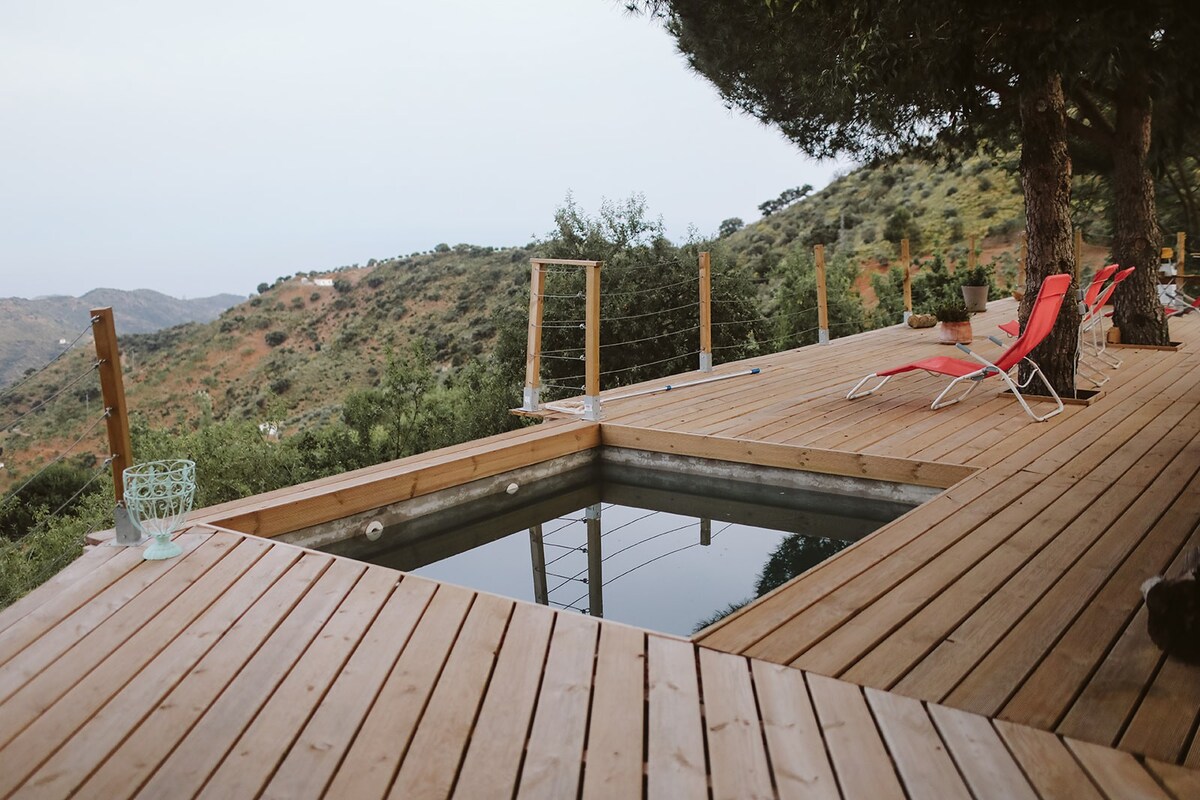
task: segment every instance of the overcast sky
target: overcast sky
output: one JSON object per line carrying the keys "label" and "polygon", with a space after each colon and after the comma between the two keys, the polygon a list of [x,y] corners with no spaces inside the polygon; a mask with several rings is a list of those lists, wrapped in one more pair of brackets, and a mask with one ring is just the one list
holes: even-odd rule
{"label": "overcast sky", "polygon": [[628,15],[612,0],[446,0],[418,3],[389,0],[212,0],[189,4],[147,0],[40,0],[0,5],[0,296],[77,295],[97,286],[154,289],[178,296],[251,292],[257,283],[283,275],[431,249],[436,243],[523,244],[550,231],[554,211],[570,190],[585,211],[639,191],[676,240],[692,226],[711,234],[726,217],[758,218],[757,205],[793,185],[827,183],[838,164],[805,159],[776,132],[724,108],[712,86],[687,71],[671,40],[655,23]]}

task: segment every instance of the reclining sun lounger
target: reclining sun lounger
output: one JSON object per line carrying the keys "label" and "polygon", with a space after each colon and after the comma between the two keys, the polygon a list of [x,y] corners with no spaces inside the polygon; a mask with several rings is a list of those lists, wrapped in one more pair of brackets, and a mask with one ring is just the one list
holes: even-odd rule
{"label": "reclining sun lounger", "polygon": [[[883,371],[869,374],[857,383],[847,396],[850,400],[874,394],[895,375],[909,371],[922,370],[929,373],[949,376],[953,379],[934,400],[930,408],[937,409],[963,401],[986,378],[996,376],[1008,385],[1026,413],[1036,421],[1043,421],[1063,411],[1064,405],[1037,365],[1027,355],[1046,338],[1052,329],[1072,280],[1070,274],[1056,274],[1046,278],[1042,283],[1024,331],[995,361],[989,361],[961,343],[956,346],[974,360],[942,356],[929,358]],[[1056,408],[1040,417],[1031,410],[1020,390],[1028,387],[1035,375],[1041,380],[1048,394],[1056,402]],[[1031,365],[1033,371],[1024,383],[1019,383],[1008,374],[1023,361]],[[964,381],[970,382],[968,386],[956,399],[944,401],[944,397]],[[875,378],[881,379],[871,389],[860,391],[863,385]]]}

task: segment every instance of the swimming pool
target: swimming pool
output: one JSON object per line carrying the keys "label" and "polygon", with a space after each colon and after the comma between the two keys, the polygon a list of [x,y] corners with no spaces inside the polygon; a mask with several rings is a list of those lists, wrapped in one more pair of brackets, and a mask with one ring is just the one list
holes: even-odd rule
{"label": "swimming pool", "polygon": [[662,632],[687,635],[817,564],[913,507],[922,498],[907,488],[885,487],[862,494],[797,487],[781,469],[756,474],[740,466],[731,474],[721,468],[680,459],[632,459],[610,452],[607,456],[564,465],[568,468],[526,481],[519,474],[500,476],[461,502],[411,511],[392,506],[347,522],[342,535],[320,545],[326,551],[497,594],[608,618]]}

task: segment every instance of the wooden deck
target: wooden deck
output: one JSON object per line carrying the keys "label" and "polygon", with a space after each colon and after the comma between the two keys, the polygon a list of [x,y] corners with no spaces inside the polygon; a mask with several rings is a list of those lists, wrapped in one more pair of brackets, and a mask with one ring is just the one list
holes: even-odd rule
{"label": "wooden deck", "polygon": [[714,651],[683,640],[488,595],[245,535],[197,526],[180,536],[187,555],[169,562],[141,562],[137,551],[96,547],[59,577],[0,616],[0,796],[39,797],[406,797],[923,798],[1193,798],[1200,789],[1200,773],[1102,747],[761,661]]}
{"label": "wooden deck", "polygon": [[[961,406],[929,412],[937,381],[920,375],[895,379],[879,396],[848,403],[844,391],[864,372],[944,350],[930,343],[931,332],[889,329],[755,360],[761,375],[608,403],[600,426],[565,420],[203,511],[180,537],[184,558],[143,563],[137,551],[99,546],[0,616],[0,798],[86,796],[209,797],[897,797],[1200,798],[1200,671],[1163,659],[1147,638],[1138,585],[1200,542],[1200,314],[1171,322],[1181,352],[1129,350],[1100,401],[1037,425],[992,387]],[[496,597],[260,538],[514,467],[605,443],[950,487],[939,496],[691,641]],[[1014,314],[1009,302],[976,321],[977,335]]]}

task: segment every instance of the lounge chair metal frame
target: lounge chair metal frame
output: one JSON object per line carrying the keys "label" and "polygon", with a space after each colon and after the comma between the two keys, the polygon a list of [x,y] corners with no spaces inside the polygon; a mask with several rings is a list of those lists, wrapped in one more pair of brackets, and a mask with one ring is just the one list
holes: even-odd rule
{"label": "lounge chair metal frame", "polygon": [[[874,394],[896,375],[906,371],[922,370],[930,374],[953,376],[949,384],[937,395],[930,407],[934,411],[965,400],[983,380],[994,375],[1004,381],[1027,414],[1036,421],[1042,422],[1062,412],[1064,404],[1039,367],[1027,354],[1049,334],[1071,281],[1070,274],[1052,275],[1044,280],[1029,319],[1036,322],[1014,342],[993,362],[960,343],[956,346],[981,366],[975,369],[967,369],[972,365],[963,359],[942,357],[929,358],[889,370],[868,374],[847,393],[847,399],[857,399]],[[1028,389],[1035,376],[1039,378],[1055,405],[1054,409],[1043,415],[1035,414],[1022,394],[1022,389]],[[1024,382],[1017,381],[1008,373],[1027,362],[1033,369]],[[969,383],[959,396],[949,400],[944,399],[965,381]],[[862,390],[863,386],[876,377],[880,379],[870,389]],[[997,338],[989,337],[995,343],[1003,345]]]}

